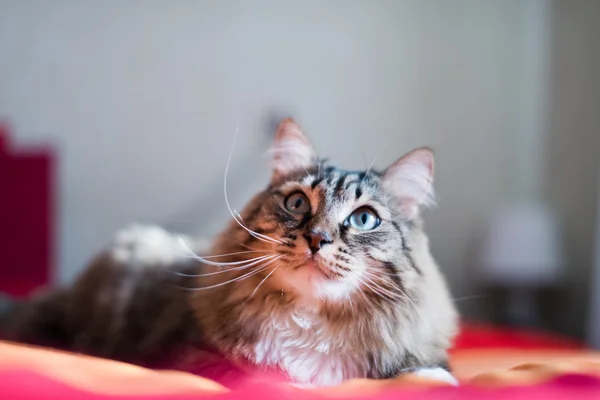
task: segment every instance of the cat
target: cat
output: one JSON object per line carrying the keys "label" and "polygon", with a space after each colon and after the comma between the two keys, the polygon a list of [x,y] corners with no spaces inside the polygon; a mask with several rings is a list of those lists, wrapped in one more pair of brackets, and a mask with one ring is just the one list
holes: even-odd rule
{"label": "cat", "polygon": [[458,316],[441,273],[431,254],[420,211],[433,203],[434,154],[427,147],[413,150],[381,172],[372,169],[356,172],[339,169],[320,159],[300,126],[290,118],[280,123],[272,148],[272,177],[266,189],[258,193],[215,239],[207,257],[194,256],[206,247],[200,242],[172,235],[157,227],[134,227],[120,233],[114,245],[99,255],[71,287],[43,292],[6,315],[1,326],[6,338],[28,343],[36,343],[150,366],[170,349],[180,348],[170,367],[184,369],[187,361],[217,353],[242,370],[273,371],[283,374],[287,380],[300,385],[331,386],[353,378],[387,379],[409,372],[457,383],[447,369],[447,351],[458,328]]}

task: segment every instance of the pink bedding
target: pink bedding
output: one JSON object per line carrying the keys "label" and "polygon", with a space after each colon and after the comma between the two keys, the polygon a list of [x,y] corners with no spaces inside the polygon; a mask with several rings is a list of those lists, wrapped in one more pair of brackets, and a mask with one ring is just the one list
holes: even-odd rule
{"label": "pink bedding", "polygon": [[452,365],[463,384],[459,387],[445,386],[441,383],[410,375],[390,380],[353,380],[336,387],[314,390],[302,390],[283,383],[260,381],[249,381],[237,390],[229,390],[213,381],[187,373],[170,371],[155,371],[117,362],[78,355],[0,342],[0,399],[81,399],[85,400],[134,399],[182,399],[217,398],[226,400],[279,399],[305,400],[334,398],[371,399],[431,399],[454,400],[477,398],[498,400],[502,399],[519,400],[549,400],[600,399],[600,354],[571,350],[552,351],[468,350],[453,353]]}
{"label": "pink bedding", "polygon": [[336,398],[346,398],[363,399],[376,398],[380,400],[395,399],[428,400],[432,399],[445,400],[477,399],[498,400],[508,399],[513,400],[575,400],[600,399],[600,379],[581,375],[564,375],[546,383],[523,387],[511,387],[491,389],[473,386],[465,386],[458,388],[432,388],[426,389],[404,388],[392,388],[373,394],[357,392],[338,395],[318,393],[305,390],[287,388],[273,385],[260,385],[252,386],[233,392],[219,394],[205,393],[175,393],[169,394],[161,393],[154,395],[119,394],[113,395],[86,391],[29,371],[5,371],[0,374],[0,398],[10,400],[40,399],[55,400],[75,399],[90,400],[144,399],[187,400],[210,397],[217,397],[224,400],[279,399],[302,400]]}

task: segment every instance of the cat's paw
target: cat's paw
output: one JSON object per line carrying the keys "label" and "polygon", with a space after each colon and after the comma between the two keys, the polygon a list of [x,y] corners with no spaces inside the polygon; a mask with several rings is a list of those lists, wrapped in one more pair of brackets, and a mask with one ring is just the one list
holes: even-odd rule
{"label": "cat's paw", "polygon": [[143,266],[153,266],[170,264],[183,261],[190,254],[190,250],[197,252],[204,252],[208,247],[208,242],[201,239],[194,239],[185,235],[172,234],[158,226],[146,225],[133,225],[117,232],[111,251],[111,256],[118,262]]}
{"label": "cat's paw", "polygon": [[424,368],[418,369],[412,372],[412,374],[425,378],[443,382],[454,386],[458,386],[459,384],[458,380],[454,377],[451,373],[444,369],[439,367],[433,368]]}

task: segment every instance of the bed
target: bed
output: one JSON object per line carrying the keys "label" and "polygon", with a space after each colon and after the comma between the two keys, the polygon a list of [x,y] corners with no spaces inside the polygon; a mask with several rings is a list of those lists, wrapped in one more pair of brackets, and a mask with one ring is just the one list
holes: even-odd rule
{"label": "bed", "polygon": [[516,331],[476,325],[464,325],[456,346],[451,352],[451,367],[462,384],[458,388],[412,375],[385,381],[353,380],[336,387],[321,389],[299,389],[283,383],[273,382],[258,378],[249,380],[237,390],[230,390],[211,380],[186,372],[164,370],[156,371],[118,362],[5,342],[0,342],[0,399],[132,399],[151,398],[171,400],[204,398],[241,399],[317,399],[321,398],[388,399],[459,399],[475,397],[485,399],[596,399],[600,398],[600,354],[583,348],[579,343],[566,339],[534,332]]}

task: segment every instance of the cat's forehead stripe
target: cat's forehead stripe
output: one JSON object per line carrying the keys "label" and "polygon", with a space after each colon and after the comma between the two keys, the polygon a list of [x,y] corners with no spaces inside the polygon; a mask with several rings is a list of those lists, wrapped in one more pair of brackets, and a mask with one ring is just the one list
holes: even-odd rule
{"label": "cat's forehead stripe", "polygon": [[315,177],[312,182],[310,186],[311,186],[311,189],[313,189],[322,182],[323,178],[321,177]]}
{"label": "cat's forehead stripe", "polygon": [[358,187],[357,185],[355,192],[355,196],[357,200],[362,196],[362,190],[359,185]]}
{"label": "cat's forehead stripe", "polygon": [[346,179],[348,175],[344,175],[346,174],[340,176],[335,184],[335,187],[333,193],[338,196],[341,195],[344,188],[344,184]]}
{"label": "cat's forehead stripe", "polygon": [[348,198],[350,193],[347,193],[353,185],[360,187],[363,182],[363,178],[360,173],[354,172],[343,171],[339,171],[339,175],[337,175],[337,180],[332,181],[329,192],[330,195],[335,198],[342,198],[340,197]]}

